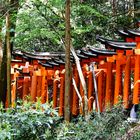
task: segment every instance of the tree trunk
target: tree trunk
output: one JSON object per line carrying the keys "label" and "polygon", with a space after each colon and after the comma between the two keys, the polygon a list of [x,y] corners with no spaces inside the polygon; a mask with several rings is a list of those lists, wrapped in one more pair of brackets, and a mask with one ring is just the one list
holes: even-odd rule
{"label": "tree trunk", "polygon": [[11,53],[10,38],[10,17],[9,12],[7,12],[6,19],[6,42],[7,56],[7,92],[8,106],[9,107],[11,103]]}
{"label": "tree trunk", "polygon": [[10,6],[12,10],[11,10],[9,14],[10,14],[10,22],[11,20],[10,27],[10,39],[13,39],[10,41],[11,51],[12,52],[14,45],[15,30],[16,26],[16,18],[18,10],[19,5],[19,1],[17,0],[11,0],[10,2]]}
{"label": "tree trunk", "polygon": [[2,75],[2,65],[3,55],[3,51],[2,47],[3,49],[2,38],[1,34],[2,28],[2,23],[0,23],[0,103],[1,101],[4,105],[5,104],[6,98],[5,94],[4,96],[3,88],[4,84],[3,85],[4,79],[4,77]]}
{"label": "tree trunk", "polygon": [[65,16],[65,25],[66,23],[65,28],[65,52],[66,56],[65,54],[65,95],[64,102],[65,100],[64,105],[64,118],[68,123],[70,120],[70,82],[71,84],[70,75],[70,71],[71,73],[70,66],[70,48],[71,42],[70,27],[70,0],[66,0]]}
{"label": "tree trunk", "polygon": [[7,88],[7,70],[6,59],[7,61],[6,54],[6,43],[4,44],[3,55],[1,68],[1,72],[0,83],[1,81],[0,86],[0,102],[2,102],[4,107],[5,107],[6,100]]}
{"label": "tree trunk", "polygon": [[[6,49],[5,45],[6,43],[3,45],[2,41],[3,43],[1,34],[2,28],[2,24],[4,20],[4,17],[1,17],[0,23],[0,102],[2,102],[4,107],[5,107],[6,97],[6,90],[7,92],[6,85],[7,85],[6,80],[7,75],[6,74],[6,58],[4,58],[6,55]],[[4,14],[3,11],[4,13],[3,9],[2,11],[3,7],[4,4],[3,3],[1,4],[2,8],[1,10],[2,12],[1,11],[0,16],[2,16]],[[4,45],[4,49],[3,47]]]}
{"label": "tree trunk", "polygon": [[113,15],[114,17],[117,13],[117,2],[118,1],[114,0],[112,2],[112,9]]}
{"label": "tree trunk", "polygon": [[11,57],[13,46],[13,39],[15,35],[16,21],[16,16],[18,11],[19,1],[17,0],[9,0],[10,8],[11,10],[7,12],[6,19],[6,59],[7,71],[6,76],[7,74],[7,81],[6,79],[7,83],[7,95],[8,103],[8,107],[10,107],[11,103]]}
{"label": "tree trunk", "polygon": [[114,22],[113,25],[112,34],[113,32],[113,38],[116,38],[115,33],[114,35],[115,30],[114,30],[116,26],[117,18],[116,19],[117,11],[117,0],[112,0],[112,16],[113,16],[115,20],[112,22]]}
{"label": "tree trunk", "polygon": [[1,33],[2,29],[2,25],[0,23],[0,78],[1,76],[1,71],[2,59],[3,55],[2,44],[2,38]]}

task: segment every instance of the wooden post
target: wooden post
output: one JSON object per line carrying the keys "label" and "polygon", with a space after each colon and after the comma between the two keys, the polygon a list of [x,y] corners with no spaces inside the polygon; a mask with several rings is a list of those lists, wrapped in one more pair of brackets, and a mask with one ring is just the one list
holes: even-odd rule
{"label": "wooden post", "polygon": [[135,61],[134,76],[134,83],[133,98],[133,104],[139,104],[140,98],[140,81],[139,83],[140,75],[140,54],[136,52],[138,51],[136,50],[139,50],[140,48],[140,37],[135,37],[135,39],[137,43],[137,45],[135,51]]}
{"label": "wooden post", "polygon": [[37,76],[37,90],[36,88],[37,92],[37,96],[38,98],[41,97],[41,89],[42,85],[41,87],[42,83],[42,76]]}
{"label": "wooden post", "polygon": [[133,104],[139,104],[139,94],[140,90],[139,92],[140,84],[138,80],[140,79],[140,55],[136,55],[135,59],[135,63],[134,76],[134,85],[133,98]]}
{"label": "wooden post", "polygon": [[16,87],[17,81],[16,81],[19,74],[20,73],[16,72],[13,74],[13,80],[14,82],[12,84],[11,97],[11,103],[12,107],[15,107],[16,101]]}
{"label": "wooden post", "polygon": [[110,107],[111,103],[111,99],[112,89],[112,81],[113,83],[112,78],[112,71],[113,63],[111,62],[107,62],[107,70],[106,83],[106,91],[105,100],[105,104],[106,108]]}
{"label": "wooden post", "polygon": [[24,78],[23,85],[23,93],[22,98],[25,99],[28,94],[29,96],[29,85],[30,87],[29,83],[30,77],[29,76],[25,76]]}
{"label": "wooden post", "polygon": [[115,89],[114,100],[114,104],[117,104],[119,101],[119,97],[122,93],[121,92],[122,89],[120,89],[122,86],[122,71],[121,64],[121,60],[116,60],[116,72],[115,85]]}
{"label": "wooden post", "polygon": [[46,77],[46,71],[44,67],[42,67],[41,70],[42,79],[41,90],[41,101],[43,105],[46,101],[45,87]]}
{"label": "wooden post", "polygon": [[60,78],[60,90],[59,103],[59,115],[62,116],[63,116],[64,112],[64,77],[65,79],[64,74],[62,74]]}
{"label": "wooden post", "polygon": [[[80,114],[84,114],[84,91],[81,81],[80,82],[80,94],[82,98],[82,104],[80,106]],[[84,73],[83,75],[85,75]]]}
{"label": "wooden post", "polygon": [[124,81],[123,96],[123,100],[124,108],[128,108],[129,100],[129,96],[131,92],[131,78],[130,80],[131,74],[130,76],[131,72],[131,56],[127,56],[127,59],[124,72],[125,73],[124,77]]}
{"label": "wooden post", "polygon": [[[73,93],[72,106],[72,114],[74,115],[78,115],[79,105],[79,101],[78,96],[74,87],[73,85]],[[78,88],[79,84],[78,82],[79,82],[78,72],[76,68],[74,68],[74,76],[75,82]]]}
{"label": "wooden post", "polygon": [[32,76],[31,87],[31,101],[35,102],[36,101],[37,93],[37,76],[35,75]]}
{"label": "wooden post", "polygon": [[98,77],[98,97],[100,110],[102,113],[103,109],[104,101],[103,103],[104,97],[104,83],[105,85],[104,80],[104,72],[105,71],[101,70]]}
{"label": "wooden post", "polygon": [[93,105],[93,99],[94,101],[93,92],[93,80],[92,71],[89,71],[88,74],[87,79],[88,77],[88,111],[91,112],[93,108],[92,109]]}
{"label": "wooden post", "polygon": [[53,108],[56,108],[57,106],[57,95],[58,97],[57,93],[58,87],[57,89],[58,85],[58,79],[54,79],[53,84]]}

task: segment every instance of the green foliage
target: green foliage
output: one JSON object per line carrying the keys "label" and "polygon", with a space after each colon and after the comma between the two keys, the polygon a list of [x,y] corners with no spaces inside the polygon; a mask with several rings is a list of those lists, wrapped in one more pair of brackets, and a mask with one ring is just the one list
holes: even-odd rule
{"label": "green foliage", "polygon": [[111,139],[112,140],[116,140],[116,138],[121,138],[129,128],[129,124],[124,120],[126,119],[124,114],[122,110],[122,108],[118,108],[118,107],[103,113],[102,114],[100,118],[96,113],[94,113],[92,118],[87,122],[84,121],[83,118],[79,118],[78,122],[74,122],[69,124],[64,123],[63,126],[61,123],[60,129],[58,129],[57,135],[57,139],[64,140],[74,139],[75,140],[101,140],[107,140]]}
{"label": "green foliage", "polygon": [[[20,9],[19,8],[17,24],[16,33],[15,47],[21,49],[28,51],[62,51],[64,46],[65,22],[65,0],[47,0],[49,1],[43,0],[32,0],[32,1],[24,3]],[[114,15],[112,8],[112,3],[106,0],[91,0],[87,0],[82,2],[73,0],[71,2],[71,25],[72,41],[73,45],[76,49],[84,47],[87,45],[94,45],[96,42],[94,37],[98,34],[103,35],[107,37],[114,38],[118,38],[114,33],[116,29],[125,26],[130,27],[132,22],[133,17],[130,11],[133,4],[131,2],[120,0],[118,0],[116,9],[116,13]]]}
{"label": "green foliage", "polygon": [[138,131],[136,132],[135,133],[132,137],[133,140],[139,140],[140,138],[140,132]]}
{"label": "green foliage", "polygon": [[[22,103],[23,102],[18,102],[16,108],[12,108],[5,110],[0,105],[0,139],[3,140],[20,140],[18,139],[25,140],[71,140],[114,140],[123,138],[128,132],[131,127],[133,127],[125,120],[127,119],[125,115],[124,116],[124,111],[122,107],[118,106],[115,107],[102,113],[100,117],[98,116],[97,112],[94,112],[90,114],[90,119],[86,122],[82,116],[80,116],[72,119],[71,123],[62,122],[62,121],[55,110],[51,109],[50,105],[46,104],[42,106],[39,98],[36,104],[30,104],[32,103],[26,101]],[[135,132],[137,133],[131,133],[134,135],[130,136],[135,139],[139,139],[140,137],[139,131]]]}
{"label": "green foliage", "polygon": [[44,105],[45,107],[42,112],[42,106],[38,106],[40,105],[39,101],[37,104],[33,105],[31,105],[31,103],[24,102],[22,106],[21,105],[16,107],[17,108],[9,109],[5,110],[1,108],[0,115],[0,139],[3,140],[17,140],[21,139],[22,140],[36,140],[53,139],[54,137],[54,133],[53,131],[55,126],[59,120],[58,114],[57,114],[55,110],[53,110],[46,104]]}

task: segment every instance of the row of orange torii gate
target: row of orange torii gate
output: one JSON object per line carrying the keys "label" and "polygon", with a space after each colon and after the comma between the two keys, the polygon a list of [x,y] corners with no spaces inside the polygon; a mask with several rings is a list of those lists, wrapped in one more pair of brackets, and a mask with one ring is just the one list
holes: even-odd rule
{"label": "row of orange torii gate", "polygon": [[[101,36],[97,36],[97,40],[101,42],[104,46],[103,50],[91,47],[86,47],[86,49],[82,49],[77,51],[77,56],[79,57],[82,70],[87,86],[88,110],[89,111],[93,110],[93,107],[97,108],[97,101],[95,97],[95,85],[93,76],[93,72],[89,67],[92,62],[95,62],[94,68],[94,72],[95,72],[98,95],[98,100],[100,111],[104,111],[107,105],[113,105],[118,103],[121,96],[122,103],[124,108],[128,109],[131,105],[135,105],[139,104],[140,84],[140,31],[133,29],[129,29],[125,30],[118,30],[119,35],[122,37],[122,41],[114,40],[109,40]],[[16,50],[13,53],[12,67],[11,71],[12,83],[12,106],[14,106],[17,98],[25,99],[27,95],[30,96],[32,101],[37,101],[37,98],[41,98],[42,105],[46,102],[53,102],[53,108],[57,108],[60,116],[64,116],[64,107],[65,69],[65,56],[64,52],[54,53],[45,52],[43,53],[29,53]],[[82,112],[78,94],[72,83],[71,83],[71,115],[77,115]],[[73,56],[71,56],[72,70],[73,79],[75,80],[75,83],[83,102],[84,93],[83,89],[78,73]]]}

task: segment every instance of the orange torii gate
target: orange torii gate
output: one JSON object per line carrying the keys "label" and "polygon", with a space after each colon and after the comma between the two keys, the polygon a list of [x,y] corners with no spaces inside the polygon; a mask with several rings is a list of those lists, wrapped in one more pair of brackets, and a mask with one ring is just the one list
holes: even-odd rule
{"label": "orange torii gate", "polygon": [[133,99],[133,104],[139,104],[140,98],[139,99],[140,95],[139,96],[140,89],[139,91],[140,87],[140,81],[139,83],[140,77],[140,50],[139,52],[140,46],[140,31],[134,30],[127,30],[127,32],[133,36],[137,45],[136,44],[136,48],[134,52],[135,54],[135,61],[134,76],[134,84]]}
{"label": "orange torii gate", "polygon": [[[128,97],[131,95],[131,72],[135,71],[134,72],[134,82],[133,101],[132,99],[133,104],[139,104],[139,96],[140,64],[140,50],[139,52],[140,32],[133,30],[118,30],[124,36],[125,34],[125,41],[119,41],[109,40],[99,36],[98,35],[97,40],[104,44],[106,49],[97,49],[90,47],[85,49],[81,49],[77,54],[80,60],[81,65],[84,77],[86,79],[87,87],[88,108],[89,112],[93,109],[93,101],[99,102],[100,111],[104,111],[108,105],[110,106],[117,104],[119,101],[119,96],[122,96],[123,103],[125,108],[129,108],[129,103],[132,100]],[[24,52],[18,52],[12,53],[18,61],[12,61],[12,71],[11,75],[14,82],[15,82],[12,86],[12,105],[13,107],[16,100],[17,93],[16,95],[17,88],[22,87],[21,93],[20,94],[22,99],[28,95],[32,96],[31,97],[31,101],[35,102],[37,101],[37,97],[41,99],[42,104],[53,101],[53,108],[58,108],[59,113],[60,117],[64,115],[64,100],[65,66],[64,53],[52,53],[51,55],[47,53],[36,53],[32,54]],[[76,116],[80,113],[83,114],[79,100],[80,96],[83,104],[84,95],[83,91],[76,66],[73,58],[71,58],[72,64],[72,76],[75,81],[78,90],[80,94],[78,95],[77,91],[73,85],[71,85],[71,114]],[[93,74],[89,67],[91,62],[96,62],[95,70],[96,76],[97,85],[98,93],[98,100],[99,101],[95,100],[94,89]],[[50,92],[50,87],[52,88]],[[13,65],[18,64],[15,66]]]}

